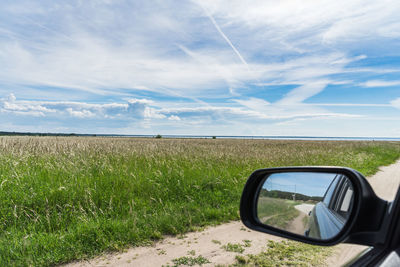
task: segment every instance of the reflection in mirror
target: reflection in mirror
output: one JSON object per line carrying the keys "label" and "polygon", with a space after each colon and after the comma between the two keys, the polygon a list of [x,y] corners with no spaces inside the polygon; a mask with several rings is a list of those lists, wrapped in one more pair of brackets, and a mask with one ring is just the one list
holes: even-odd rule
{"label": "reflection in mirror", "polygon": [[344,174],[328,173],[304,172],[285,172],[283,173],[275,173],[268,176],[261,188],[258,199],[257,206],[257,212],[259,221],[264,224],[290,232],[322,240],[326,240],[334,237],[342,230],[351,212],[353,204],[353,187],[351,181]]}

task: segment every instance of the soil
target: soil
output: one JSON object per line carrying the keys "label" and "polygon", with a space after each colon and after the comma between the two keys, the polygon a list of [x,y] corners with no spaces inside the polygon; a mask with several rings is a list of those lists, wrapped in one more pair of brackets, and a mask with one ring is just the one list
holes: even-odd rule
{"label": "soil", "polygon": [[294,220],[290,222],[288,226],[285,230],[290,231],[288,232],[296,233],[300,235],[304,235],[305,229],[304,223],[303,220],[307,215],[306,213],[300,212],[300,213]]}
{"label": "soil", "polygon": [[[238,253],[226,251],[222,246],[229,243],[234,244],[240,243],[245,250],[242,254],[256,254],[261,252],[266,246],[267,240],[281,240],[281,238],[249,230],[240,222],[236,221],[208,228],[200,232],[194,232],[186,234],[183,238],[175,237],[168,237],[150,247],[138,247],[129,249],[126,253],[110,254],[104,255],[91,260],[72,263],[66,266],[144,266],[160,266],[169,264],[172,265],[172,260],[180,257],[195,257],[202,256],[212,262],[201,266],[213,266],[219,264],[226,264],[235,262],[235,257]],[[246,248],[244,240],[250,240],[250,246]]]}

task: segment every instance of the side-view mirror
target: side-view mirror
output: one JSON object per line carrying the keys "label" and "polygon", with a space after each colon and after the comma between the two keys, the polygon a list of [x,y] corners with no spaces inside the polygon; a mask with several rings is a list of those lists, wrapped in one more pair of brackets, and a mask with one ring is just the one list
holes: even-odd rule
{"label": "side-view mirror", "polygon": [[388,208],[388,203],[376,196],[366,179],[358,172],[349,168],[335,167],[285,167],[256,170],[249,178],[246,184],[241,198],[240,213],[241,219],[245,225],[251,229],[288,238],[295,240],[318,245],[332,245],[342,242],[370,245],[377,245],[381,240],[383,228],[381,225]]}

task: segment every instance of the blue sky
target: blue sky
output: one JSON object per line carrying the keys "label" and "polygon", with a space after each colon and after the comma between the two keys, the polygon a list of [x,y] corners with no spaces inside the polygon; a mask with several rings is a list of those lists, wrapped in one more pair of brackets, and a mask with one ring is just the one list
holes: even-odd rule
{"label": "blue sky", "polygon": [[41,1],[3,0],[0,9],[0,131],[68,132],[83,133],[220,135],[275,135],[400,137],[400,1],[247,1],[243,0],[155,1],[90,1]]}
{"label": "blue sky", "polygon": [[303,173],[300,172],[296,173],[277,173],[270,175],[262,187],[268,190],[276,190],[299,193],[310,196],[316,196],[323,197],[329,186],[337,174],[323,173]]}

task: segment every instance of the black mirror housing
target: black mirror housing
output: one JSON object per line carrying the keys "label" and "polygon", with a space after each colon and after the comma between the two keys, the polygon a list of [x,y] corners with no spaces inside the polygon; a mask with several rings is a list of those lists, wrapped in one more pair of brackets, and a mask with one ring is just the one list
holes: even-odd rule
{"label": "black mirror housing", "polygon": [[[388,208],[388,203],[376,196],[374,192],[364,176],[359,172],[349,168],[339,167],[280,167],[257,170],[250,175],[243,191],[240,204],[240,216],[243,223],[250,229],[294,240],[316,245],[330,246],[342,242],[373,246],[382,242],[382,233],[386,228],[381,225]],[[312,173],[335,173],[344,175],[349,179],[353,186],[354,194],[352,210],[342,230],[336,235],[329,239],[321,240],[293,233],[264,224],[260,222],[257,216],[257,200],[262,186],[267,176],[274,174],[285,173],[291,172]]]}

